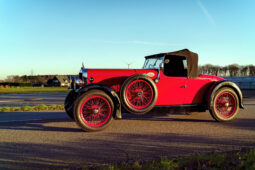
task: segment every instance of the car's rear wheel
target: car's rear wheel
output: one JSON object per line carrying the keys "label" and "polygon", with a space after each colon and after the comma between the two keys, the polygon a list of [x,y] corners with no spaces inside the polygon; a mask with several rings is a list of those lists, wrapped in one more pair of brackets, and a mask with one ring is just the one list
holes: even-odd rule
{"label": "car's rear wheel", "polygon": [[239,100],[237,95],[233,89],[225,87],[226,88],[219,89],[213,97],[212,100],[210,108],[210,112],[213,118],[218,121],[229,121],[234,119],[238,113],[239,111]]}
{"label": "car's rear wheel", "polygon": [[74,111],[74,117],[77,123],[83,130],[88,131],[96,131],[101,130],[105,128],[109,125],[113,118],[114,104],[111,98],[104,92],[100,90],[92,90],[85,93],[78,98],[76,104],[75,102]]}
{"label": "car's rear wheel", "polygon": [[157,100],[158,95],[157,88],[153,80],[146,76],[142,75],[136,75],[129,77],[123,84],[123,85],[121,89],[121,100],[123,105],[126,110],[132,113],[141,114],[147,113],[149,111],[153,108]]}
{"label": "car's rear wheel", "polygon": [[69,117],[73,120],[74,120],[73,109],[73,104],[77,97],[77,92],[76,94],[74,90],[73,90],[69,92],[65,99],[64,106],[66,112]]}

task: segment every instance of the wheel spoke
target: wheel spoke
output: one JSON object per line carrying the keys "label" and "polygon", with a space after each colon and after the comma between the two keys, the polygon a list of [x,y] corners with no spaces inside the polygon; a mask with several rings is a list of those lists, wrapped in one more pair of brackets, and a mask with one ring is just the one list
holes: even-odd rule
{"label": "wheel spoke", "polygon": [[80,112],[82,120],[88,125],[93,127],[97,127],[102,125],[106,123],[109,119],[111,114],[111,106],[107,99],[101,96],[93,96],[88,98],[82,103],[81,110]]}
{"label": "wheel spoke", "polygon": [[147,81],[138,79],[130,83],[128,87],[127,86],[126,94],[128,102],[131,106],[137,109],[141,109],[145,108],[150,105],[151,101],[152,103],[153,95],[153,91],[151,86]]}
{"label": "wheel spoke", "polygon": [[218,96],[215,103],[216,112],[221,116],[225,118],[231,117],[235,112],[236,110],[237,104],[235,100],[235,97],[229,92],[224,92]]}

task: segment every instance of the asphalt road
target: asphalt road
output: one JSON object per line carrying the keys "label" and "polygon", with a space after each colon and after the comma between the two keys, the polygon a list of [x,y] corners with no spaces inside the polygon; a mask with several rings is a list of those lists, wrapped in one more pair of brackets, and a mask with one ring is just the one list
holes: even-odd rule
{"label": "asphalt road", "polygon": [[[53,93],[38,93],[20,94],[0,94],[0,107],[11,106],[25,106],[23,105],[33,106],[43,104],[49,105],[58,104],[63,104],[66,96],[67,96],[67,92],[57,92]],[[255,91],[253,90],[248,91],[246,90],[241,91],[243,92],[244,97],[251,97],[255,96]]]}
{"label": "asphalt road", "polygon": [[159,159],[163,157],[171,157],[204,152],[225,151],[238,149],[244,147],[255,147],[255,98],[245,98],[246,110],[242,110],[235,121],[224,123],[215,122],[208,113],[196,113],[190,116],[181,114],[151,114],[143,116],[137,116],[126,114],[125,113],[122,120],[114,120],[111,126],[103,131],[90,133],[84,132],[72,121],[68,118],[64,112],[0,113],[0,169],[35,169],[50,168],[54,169],[71,168],[75,168],[106,163],[114,163],[124,161]]}
{"label": "asphalt road", "polygon": [[43,104],[49,105],[56,104],[63,104],[64,102],[64,100],[67,94],[67,92],[56,92],[54,93],[37,93],[19,94],[0,94],[0,107],[9,106],[25,106],[23,105],[33,106]]}

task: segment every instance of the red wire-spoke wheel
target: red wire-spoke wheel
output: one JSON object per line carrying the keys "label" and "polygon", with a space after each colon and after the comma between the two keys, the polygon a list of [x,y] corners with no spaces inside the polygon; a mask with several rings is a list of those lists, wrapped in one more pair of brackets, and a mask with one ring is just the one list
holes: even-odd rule
{"label": "red wire-spoke wheel", "polygon": [[216,110],[218,114],[225,118],[227,118],[231,116],[235,113],[236,107],[236,101],[234,95],[229,92],[224,92],[220,94],[217,98],[215,104]]}
{"label": "red wire-spoke wheel", "polygon": [[111,108],[110,104],[107,100],[107,99],[101,96],[92,96],[88,98],[82,103],[81,109],[80,107],[80,112],[82,120],[88,125],[92,127],[98,127],[103,125],[110,118],[111,114]]}
{"label": "red wire-spoke wheel", "polygon": [[122,86],[120,94],[121,101],[126,111],[137,114],[142,114],[146,113],[151,110],[154,106],[156,102],[158,95],[157,88],[153,80],[148,77],[144,75],[134,75],[126,79]]}
{"label": "red wire-spoke wheel", "polygon": [[234,119],[234,118],[237,114],[239,110],[239,102],[237,94],[230,88],[223,88],[219,90],[218,90],[215,95],[212,106],[211,107],[210,112],[214,118],[218,121],[228,121]]}
{"label": "red wire-spoke wheel", "polygon": [[92,90],[88,92],[86,92],[79,98],[77,103],[75,106],[75,119],[79,126],[80,126],[86,131],[94,131],[101,130],[106,127],[108,126],[112,119],[112,114],[114,109],[114,105],[112,99],[104,92],[100,90]]}
{"label": "red wire-spoke wheel", "polygon": [[153,98],[153,90],[150,84],[144,80],[136,80],[132,82],[128,85],[126,92],[126,95],[128,103],[133,107],[137,109],[143,109],[147,107],[151,102]]}

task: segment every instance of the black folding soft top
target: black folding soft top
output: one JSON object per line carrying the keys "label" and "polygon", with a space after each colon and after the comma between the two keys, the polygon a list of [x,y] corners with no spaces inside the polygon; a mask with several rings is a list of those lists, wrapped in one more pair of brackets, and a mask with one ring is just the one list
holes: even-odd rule
{"label": "black folding soft top", "polygon": [[198,54],[190,51],[188,49],[184,49],[182,50],[172,52],[164,53],[162,53],[148,56],[144,57],[147,59],[150,58],[154,58],[166,56],[181,56],[186,58],[187,62],[187,64],[188,78],[192,78],[199,77],[200,73],[199,74],[198,63]]}

